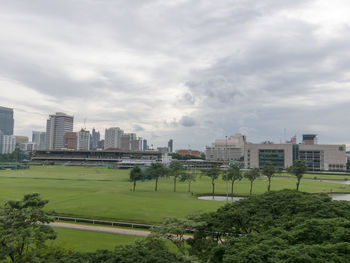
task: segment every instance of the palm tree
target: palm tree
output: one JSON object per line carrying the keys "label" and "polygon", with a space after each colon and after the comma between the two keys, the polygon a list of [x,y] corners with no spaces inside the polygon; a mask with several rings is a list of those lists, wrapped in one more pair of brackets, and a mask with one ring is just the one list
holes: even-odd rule
{"label": "palm tree", "polygon": [[186,173],[184,168],[181,162],[177,161],[173,161],[169,166],[169,174],[174,177],[174,192],[176,192],[176,184],[177,178],[181,176],[181,175]]}

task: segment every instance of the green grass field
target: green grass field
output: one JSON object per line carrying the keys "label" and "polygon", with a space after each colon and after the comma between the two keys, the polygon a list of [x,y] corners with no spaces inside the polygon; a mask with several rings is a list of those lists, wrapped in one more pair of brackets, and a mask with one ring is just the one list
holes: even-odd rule
{"label": "green grass field", "polygon": [[[209,178],[203,177],[198,177],[196,182],[192,183],[193,195],[188,192],[188,183],[177,183],[177,193],[173,193],[173,179],[161,179],[158,186],[159,191],[154,193],[154,181],[137,182],[136,192],[131,191],[132,183],[128,181],[128,170],[117,170],[98,167],[41,166],[33,166],[27,170],[0,170],[0,203],[3,204],[6,200],[19,199],[26,193],[37,192],[50,201],[46,209],[55,211],[59,213],[67,213],[89,217],[107,217],[119,220],[148,223],[161,222],[165,217],[172,216],[183,217],[195,211],[203,212],[217,210],[224,202],[198,200],[196,195],[211,194],[211,184]],[[323,182],[315,182],[308,180],[301,181],[300,190],[313,193],[324,192],[350,192],[350,186],[345,187],[339,184]],[[277,177],[272,179],[271,190],[290,189],[295,189],[296,178]],[[254,182],[253,194],[261,194],[265,192],[267,187],[267,178],[260,178]],[[249,181],[244,179],[235,185],[235,194],[240,195],[247,195],[249,191]],[[225,182],[220,178],[216,184],[216,193],[224,196],[226,189]]]}
{"label": "green grass field", "polygon": [[103,249],[111,250],[120,245],[125,245],[134,243],[137,240],[143,239],[143,237],[132,236],[124,235],[119,235],[107,233],[96,232],[92,232],[80,230],[65,229],[59,228],[54,228],[58,235],[57,239],[53,241],[48,241],[48,244],[56,245],[64,248],[82,252],[90,252]]}

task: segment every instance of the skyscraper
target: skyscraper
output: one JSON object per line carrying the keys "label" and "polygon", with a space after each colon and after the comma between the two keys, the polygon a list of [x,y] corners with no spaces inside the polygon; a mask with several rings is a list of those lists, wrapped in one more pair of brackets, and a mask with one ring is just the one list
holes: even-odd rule
{"label": "skyscraper", "polygon": [[3,133],[5,135],[13,135],[14,126],[13,109],[0,106],[0,129]]}
{"label": "skyscraper", "polygon": [[45,140],[46,138],[46,132],[34,131],[32,133],[32,142],[36,144],[36,150],[45,150],[46,146]]}
{"label": "skyscraper", "polygon": [[12,135],[4,135],[4,134],[0,129],[0,154],[7,154],[11,153],[15,150],[16,144],[16,137]]}
{"label": "skyscraper", "polygon": [[168,152],[172,153],[173,151],[173,139],[170,139],[168,142]]}
{"label": "skyscraper", "polygon": [[90,132],[82,129],[81,131],[77,132],[76,149],[82,151],[86,151],[90,150]]}
{"label": "skyscraper", "polygon": [[121,137],[124,133],[125,132],[118,127],[113,127],[105,130],[105,134],[104,149],[115,148],[121,149]]}
{"label": "skyscraper", "polygon": [[64,136],[66,132],[72,132],[73,130],[73,116],[66,115],[65,113],[58,112],[54,115],[50,115],[48,121],[47,119],[46,138],[46,149],[51,150],[55,150],[64,148]]}
{"label": "skyscraper", "polygon": [[96,150],[98,147],[98,143],[100,140],[100,132],[96,131],[95,132],[95,128],[93,128],[91,138],[91,148],[92,150]]}

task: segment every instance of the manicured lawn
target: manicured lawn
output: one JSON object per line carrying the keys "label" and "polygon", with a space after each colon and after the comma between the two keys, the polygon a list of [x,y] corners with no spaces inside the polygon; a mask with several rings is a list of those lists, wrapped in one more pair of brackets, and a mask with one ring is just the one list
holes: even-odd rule
{"label": "manicured lawn", "polygon": [[144,239],[141,237],[125,235],[119,235],[106,233],[85,231],[81,230],[64,229],[60,228],[54,228],[58,235],[57,239],[53,241],[49,241],[48,244],[56,245],[64,248],[71,249],[82,252],[91,252],[102,249],[113,250],[116,246],[123,245],[131,244],[138,240]]}
{"label": "manicured lawn", "polygon": [[[345,175],[333,174],[305,174],[304,173],[303,178],[312,179],[317,178],[315,179],[330,180],[350,180],[350,175],[346,174]],[[287,177],[291,176],[290,174],[286,173],[281,173],[277,175]]]}
{"label": "manicured lawn", "polygon": [[[192,183],[193,194],[189,193],[187,183],[177,183],[177,193],[173,193],[173,179],[160,179],[158,187],[159,191],[154,193],[154,181],[137,182],[136,192],[131,192],[132,184],[128,180],[128,170],[117,170],[98,167],[43,166],[32,166],[29,170],[5,171],[0,171],[0,205],[7,200],[22,198],[25,193],[37,192],[50,201],[46,209],[62,213],[69,213],[88,217],[92,216],[113,218],[117,220],[134,221],[148,223],[158,222],[169,216],[183,217],[196,211],[201,212],[213,211],[224,204],[224,202],[198,200],[196,195],[211,194],[211,183],[208,177],[198,177],[196,182]],[[299,190],[313,193],[324,192],[350,192],[350,187],[332,183],[303,180]],[[295,189],[296,179],[283,177],[272,178],[271,190],[290,189]],[[253,194],[263,194],[267,188],[267,178],[260,178],[254,182]],[[235,193],[239,195],[248,195],[250,183],[245,179],[235,184]],[[216,193],[224,195],[226,191],[226,184],[220,177],[216,184]]]}

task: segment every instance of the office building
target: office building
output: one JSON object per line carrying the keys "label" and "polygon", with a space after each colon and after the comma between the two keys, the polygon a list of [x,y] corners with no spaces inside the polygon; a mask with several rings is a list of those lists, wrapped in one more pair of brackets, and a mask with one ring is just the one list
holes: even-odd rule
{"label": "office building", "polygon": [[46,132],[34,131],[32,133],[32,142],[36,144],[36,150],[45,150],[46,148]]}
{"label": "office building", "polygon": [[64,148],[66,149],[75,150],[77,145],[77,133],[75,132],[66,132],[64,136]]}
{"label": "office building", "polygon": [[168,150],[171,154],[173,151],[173,139],[170,139],[168,142]]}
{"label": "office building", "polygon": [[124,151],[128,151],[132,150],[132,143],[135,139],[136,141],[136,134],[134,133],[126,133],[122,135],[121,136],[121,145],[120,149]]}
{"label": "office building", "polygon": [[244,156],[245,168],[263,168],[266,164],[271,163],[280,169],[285,169],[291,166],[296,159],[305,160],[307,166],[309,171],[320,171],[324,170],[329,171],[345,171],[347,162],[346,149],[345,145],[333,145],[315,144],[315,136],[311,139],[303,140],[304,144],[251,144],[247,143],[245,146],[245,152]]}
{"label": "office building", "polygon": [[76,142],[77,144],[76,149],[79,151],[86,151],[90,150],[90,132],[82,129],[81,131],[77,132],[77,137]]}
{"label": "office building", "polygon": [[46,134],[46,149],[51,150],[55,150],[62,149],[65,147],[64,142],[64,136],[66,132],[72,132],[73,130],[73,116],[70,116],[64,113],[58,112],[56,114],[52,115],[50,115],[48,121],[47,119]]}
{"label": "office building", "polygon": [[125,132],[118,127],[113,127],[105,130],[105,134],[104,149],[120,149],[121,147],[121,137],[124,133]]}
{"label": "office building", "polygon": [[0,154],[7,154],[11,153],[15,150],[16,146],[16,137],[12,135],[5,135],[1,130],[0,132]]}
{"label": "office building", "polygon": [[212,146],[207,146],[206,149],[206,160],[209,161],[222,161],[227,162],[235,160],[238,161],[242,160],[244,155],[244,148],[246,141],[246,136],[241,134],[235,134],[237,135],[227,137],[226,139],[222,139],[216,140],[213,144],[212,142]]}
{"label": "office building", "polygon": [[32,151],[36,150],[37,146],[36,143],[32,142],[28,142],[26,143],[22,143],[19,145],[19,149],[22,151],[28,152],[32,152]]}
{"label": "office building", "polygon": [[100,147],[97,146],[99,145],[98,144],[100,140],[100,132],[96,131],[95,128],[93,128],[91,136],[91,145],[90,149],[95,150]]}
{"label": "office building", "polygon": [[2,131],[3,135],[13,135],[14,127],[13,109],[0,106],[0,130]]}
{"label": "office building", "polygon": [[142,151],[147,151],[148,149],[147,140],[145,139],[143,139]]}

